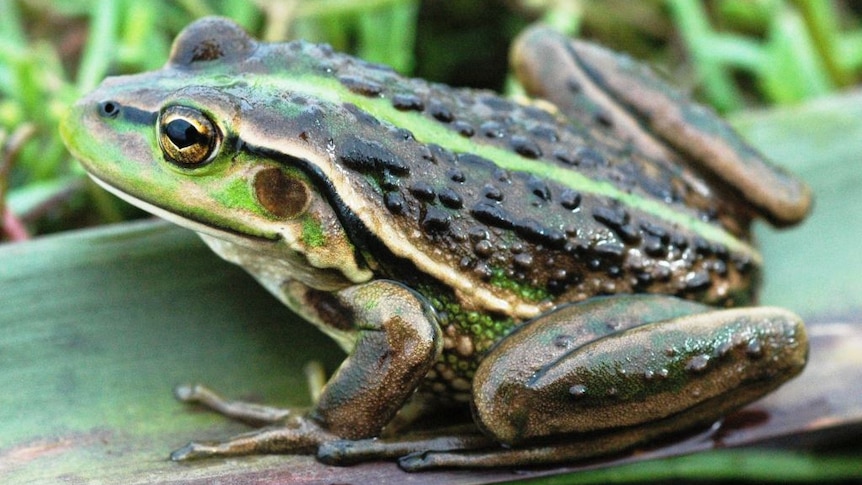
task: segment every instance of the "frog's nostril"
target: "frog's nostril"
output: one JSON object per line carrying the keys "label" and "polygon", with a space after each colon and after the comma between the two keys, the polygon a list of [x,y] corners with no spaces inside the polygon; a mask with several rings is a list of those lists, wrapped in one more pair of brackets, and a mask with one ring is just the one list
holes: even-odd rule
{"label": "frog's nostril", "polygon": [[119,113],[120,109],[120,105],[114,101],[108,101],[99,102],[98,108],[98,112],[101,117],[110,118],[115,118]]}

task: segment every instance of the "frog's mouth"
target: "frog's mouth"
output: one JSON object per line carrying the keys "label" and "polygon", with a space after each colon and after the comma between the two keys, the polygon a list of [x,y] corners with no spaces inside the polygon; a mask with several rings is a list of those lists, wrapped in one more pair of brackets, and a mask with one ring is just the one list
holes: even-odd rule
{"label": "frog's mouth", "polygon": [[204,234],[244,246],[259,247],[274,244],[282,238],[280,234],[274,233],[270,236],[247,234],[223,226],[219,226],[211,223],[205,223],[188,218],[138,198],[114,186],[88,171],[89,176],[96,184],[123,200],[158,217],[201,234]]}

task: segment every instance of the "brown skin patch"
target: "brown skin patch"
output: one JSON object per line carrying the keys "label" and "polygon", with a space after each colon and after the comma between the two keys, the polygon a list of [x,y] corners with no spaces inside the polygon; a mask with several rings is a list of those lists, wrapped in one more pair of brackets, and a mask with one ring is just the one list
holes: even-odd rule
{"label": "brown skin patch", "polygon": [[310,191],[306,184],[294,178],[287,176],[279,168],[267,168],[260,171],[255,175],[254,182],[255,193],[258,200],[264,208],[272,214],[280,218],[286,219],[295,217],[305,211],[310,201]]}

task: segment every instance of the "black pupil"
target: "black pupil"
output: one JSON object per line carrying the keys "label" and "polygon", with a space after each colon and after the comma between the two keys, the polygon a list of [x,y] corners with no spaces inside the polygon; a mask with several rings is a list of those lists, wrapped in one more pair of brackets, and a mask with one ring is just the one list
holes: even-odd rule
{"label": "black pupil", "polygon": [[114,118],[119,112],[119,107],[112,101],[106,101],[99,104],[100,115],[106,117]]}
{"label": "black pupil", "polygon": [[166,134],[175,145],[181,149],[197,144],[201,144],[205,141],[203,135],[190,123],[181,119],[176,119],[168,123],[166,127]]}

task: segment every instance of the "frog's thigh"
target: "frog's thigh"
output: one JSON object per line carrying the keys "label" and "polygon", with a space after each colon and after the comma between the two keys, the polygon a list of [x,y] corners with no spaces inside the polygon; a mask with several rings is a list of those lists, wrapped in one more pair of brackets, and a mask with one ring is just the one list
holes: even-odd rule
{"label": "frog's thigh", "polygon": [[[801,370],[807,357],[807,341],[801,319],[786,310],[775,308],[749,308],[717,310],[665,296],[619,296],[573,305],[531,321],[490,352],[477,370],[474,380],[475,417],[481,428],[504,443],[515,444],[535,438],[569,433],[602,432],[673,420],[679,425],[663,427],[668,430],[707,423],[769,392]],[[619,329],[600,337],[602,326]]]}
{"label": "frog's thigh", "polygon": [[681,160],[713,175],[732,188],[762,215],[776,225],[786,225],[798,222],[808,213],[811,205],[811,193],[808,187],[790,174],[768,162],[725,122],[711,110],[694,103],[680,92],[665,83],[648,69],[625,56],[589,43],[570,39],[546,27],[538,26],[523,31],[513,45],[512,62],[517,76],[529,94],[552,102],[568,117],[588,126],[596,122],[594,117],[601,115],[616,137],[628,141],[653,158],[673,160],[675,152],[683,156]]}
{"label": "frog's thigh", "polygon": [[354,439],[376,436],[406,402],[440,354],[442,346],[441,332],[433,311],[423,299],[407,287],[393,281],[379,280],[343,290],[336,294],[341,304],[349,311],[358,336],[352,351],[322,390],[320,398],[309,414],[327,430],[343,438]]}

